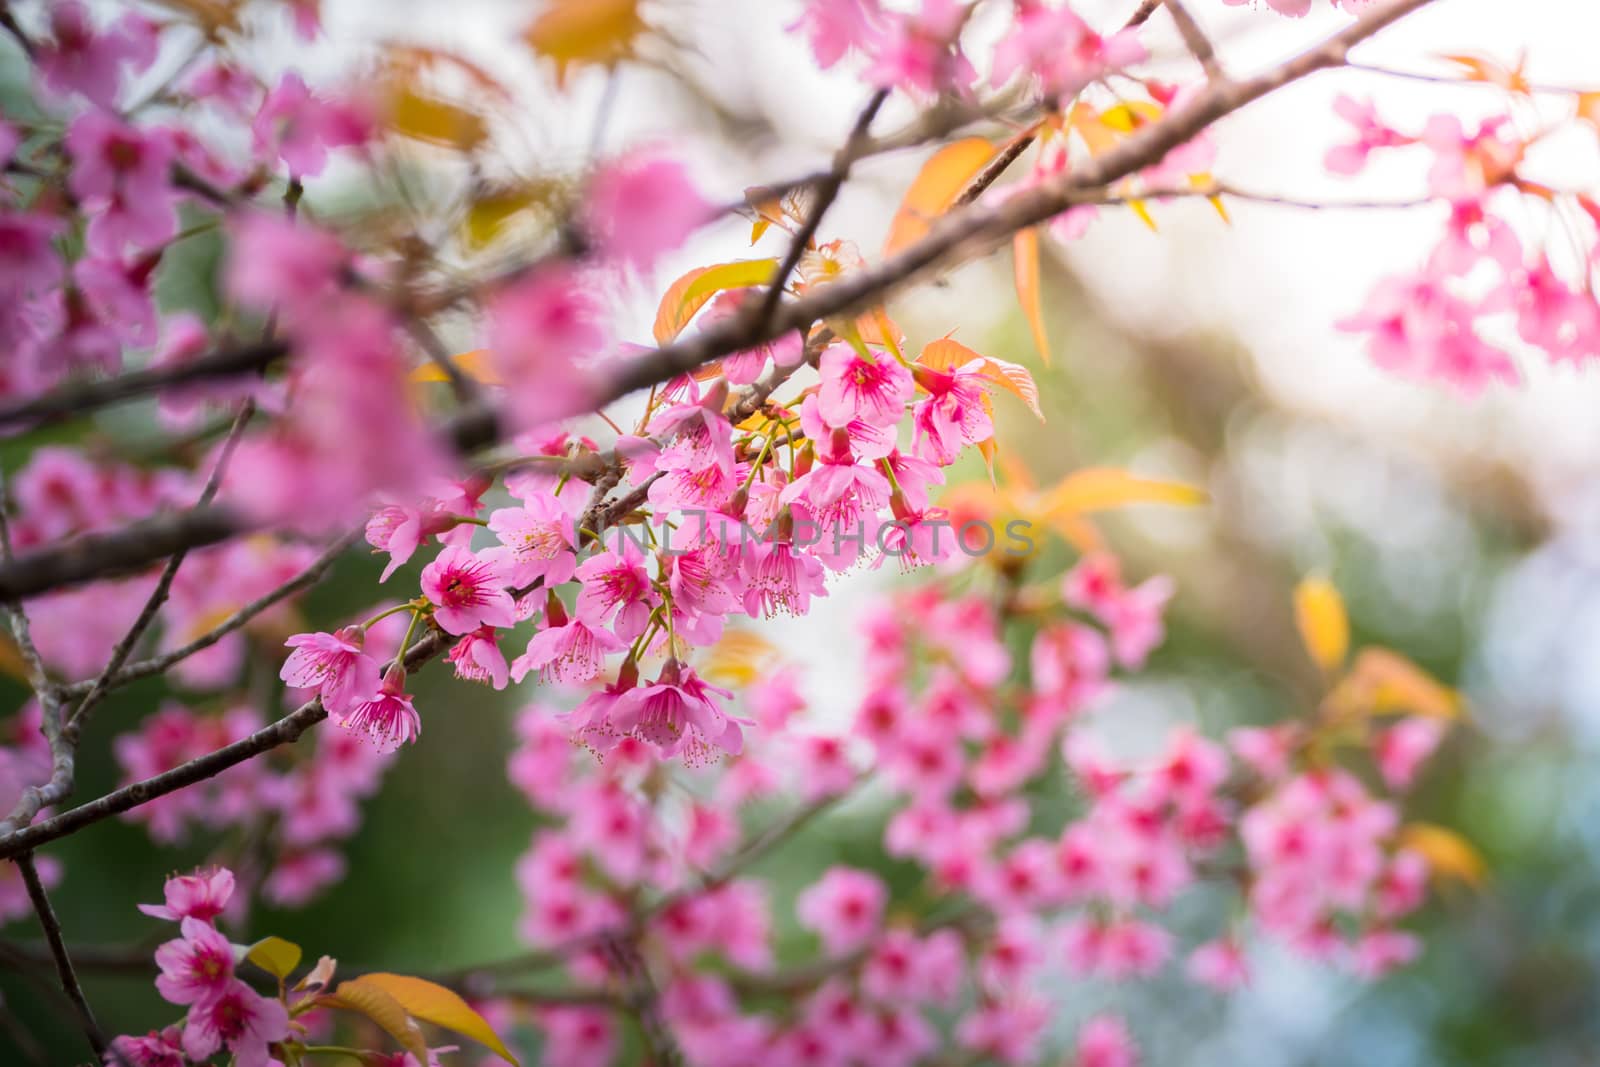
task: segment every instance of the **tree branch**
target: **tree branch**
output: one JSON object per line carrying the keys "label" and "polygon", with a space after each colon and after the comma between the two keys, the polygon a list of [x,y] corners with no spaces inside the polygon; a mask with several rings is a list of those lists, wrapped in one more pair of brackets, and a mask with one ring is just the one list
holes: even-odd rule
{"label": "tree branch", "polygon": [[38,875],[31,852],[26,852],[16,857],[16,862],[51,952],[63,990],[71,1003],[94,1054],[96,1063],[104,1062],[107,1045],[106,1040],[95,1019],[81,988],[65,945],[61,927]]}

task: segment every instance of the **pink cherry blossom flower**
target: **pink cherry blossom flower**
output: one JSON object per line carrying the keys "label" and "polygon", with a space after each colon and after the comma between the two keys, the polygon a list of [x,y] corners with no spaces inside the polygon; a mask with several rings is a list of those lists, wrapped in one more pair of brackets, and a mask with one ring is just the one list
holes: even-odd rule
{"label": "pink cherry blossom flower", "polygon": [[297,72],[289,71],[266,97],[252,124],[254,150],[260,159],[279,158],[296,178],[315,178],[325,169],[330,150],[364,144],[376,129],[373,118],[353,103],[322,99],[313,94]]}
{"label": "pink cherry blossom flower", "polygon": [[714,694],[730,700],[731,693],[700,680],[691,667],[670,658],[654,682],[628,690],[618,698],[609,715],[610,726],[621,733],[632,733],[656,746],[665,758],[682,754],[687,761],[698,762],[707,758],[712,747],[734,756],[741,752],[743,742],[740,720],[724,712],[712,698]]}
{"label": "pink cherry blossom flower", "polygon": [[35,293],[50,290],[63,275],[62,263],[51,241],[65,229],[65,221],[46,215],[6,210],[0,212],[0,290],[9,293]]}
{"label": "pink cherry blossom flower", "polygon": [[957,0],[921,0],[920,10],[913,14],[885,12],[885,27],[871,46],[872,61],[865,77],[872,83],[887,88],[899,88],[914,95],[927,96],[947,91],[968,91],[978,75],[960,48],[960,33],[970,13],[969,8]]}
{"label": "pink cherry blossom flower", "polygon": [[819,398],[819,412],[829,425],[843,427],[858,419],[873,425],[891,426],[901,419],[906,405],[913,397],[915,388],[911,373],[888,353],[882,353],[870,361],[846,345],[832,345],[821,354],[819,366],[822,382]]}
{"label": "pink cherry blossom flower", "polygon": [[87,242],[91,252],[108,257],[119,257],[127,246],[143,251],[158,248],[178,233],[176,195],[171,184],[172,149],[164,139],[151,136],[106,113],[89,110],[73,121],[64,139],[74,165],[67,176],[70,188],[86,209],[89,220]]}
{"label": "pink cherry blossom flower", "polygon": [[487,310],[487,339],[494,369],[507,388],[520,426],[535,426],[579,412],[595,396],[599,381],[591,365],[608,345],[598,305],[591,288],[577,271],[548,266],[495,294]]}
{"label": "pink cherry blossom flower", "polygon": [[1139,1067],[1139,1054],[1124,1020],[1119,1016],[1104,1014],[1087,1019],[1078,1032],[1073,1067]]}
{"label": "pink cherry blossom flower", "polygon": [[189,1011],[182,1040],[184,1052],[190,1059],[198,1062],[208,1059],[224,1046],[231,1052],[237,1067],[266,1067],[274,1061],[268,1049],[269,1043],[285,1040],[289,1034],[289,1017],[287,1009],[281,1001],[259,995],[238,979],[234,979],[221,994],[196,1004]]}
{"label": "pink cherry blossom flower", "polygon": [[406,676],[404,669],[397,664],[387,670],[375,695],[356,703],[341,713],[333,713],[339,725],[349,729],[365,731],[375,747],[381,752],[392,752],[403,744],[412,742],[420,734],[421,724],[410,695],[403,692]]}
{"label": "pink cherry blossom flower", "polygon": [[824,873],[820,880],[801,892],[796,903],[796,914],[803,927],[819,935],[827,951],[833,955],[843,955],[866,943],[877,933],[888,899],[887,889],[879,878],[870,872],[843,866],[834,866]]}
{"label": "pink cherry blossom flower", "polygon": [[553,617],[547,616],[548,625],[532,637],[525,652],[511,663],[512,679],[519,682],[530,672],[537,670],[546,682],[561,684],[580,684],[590,680],[601,672],[606,654],[627,648],[626,643],[607,629],[592,627],[581,619],[557,622]]}
{"label": "pink cherry blossom flower", "polygon": [[125,74],[142,72],[155,60],[158,48],[155,26],[142,16],[129,13],[108,29],[96,30],[88,7],[79,0],[58,0],[50,7],[50,37],[38,42],[34,58],[43,87],[61,98],[77,92],[99,108],[113,109]]}
{"label": "pink cherry blossom flower", "polygon": [[1354,943],[1351,969],[1362,978],[1374,980],[1416,959],[1421,953],[1421,942],[1415,935],[1401,931],[1380,929],[1363,933]]}
{"label": "pink cherry blossom flower", "polygon": [[575,607],[577,616],[590,624],[605,625],[615,616],[614,633],[623,641],[632,641],[644,632],[650,614],[659,598],[652,587],[640,547],[625,536],[619,535],[617,549],[596,554],[577,567],[575,576],[581,584]]}
{"label": "pink cherry blossom flower", "polygon": [[792,542],[775,538],[755,544],[745,555],[745,575],[747,582],[743,596],[744,610],[753,617],[771,617],[781,614],[803,616],[808,612],[812,596],[827,596],[822,565],[812,556],[800,552]]}
{"label": "pink cherry blossom flower", "polygon": [[223,913],[235,888],[234,873],[226,868],[216,868],[209,871],[170,878],[165,882],[165,903],[161,905],[138,904],[139,910],[149,916],[175,921],[192,918],[207,923]]}
{"label": "pink cherry blossom flower", "polygon": [[359,626],[350,626],[333,634],[323,633],[296,634],[287,640],[285,644],[295,650],[280,669],[280,678],[296,688],[317,689],[325,706],[331,714],[343,714],[361,702],[370,700],[379,688],[379,665],[363,652],[364,632]]}
{"label": "pink cherry blossom flower", "polygon": [[997,1062],[1008,1067],[1017,1067],[1037,1060],[1042,1037],[1051,1015],[1047,1002],[1033,991],[1019,991],[1011,996],[990,1000],[961,1019],[955,1030],[956,1041],[977,1056],[980,1062]]}
{"label": "pink cherry blossom flower", "polygon": [[165,943],[156,950],[155,961],[161,972],[155,982],[158,991],[168,1002],[179,1005],[192,1005],[215,999],[223,995],[233,980],[233,959],[231,943],[207,922],[192,917],[183,919],[181,926],[182,937]]}
{"label": "pink cherry blossom flower", "polygon": [[808,39],[818,65],[824,70],[832,67],[849,52],[871,52],[885,27],[885,17],[876,0],[805,0],[805,6],[799,19],[787,27],[788,32],[803,31]]}
{"label": "pink cherry blossom flower", "polygon": [[181,1043],[182,1029],[177,1026],[170,1026],[161,1031],[152,1031],[141,1037],[122,1035],[112,1040],[105,1059],[106,1067],[187,1067],[188,1062],[184,1055]]}
{"label": "pink cherry blossom flower", "polygon": [[[1266,0],[1267,5],[1273,10],[1285,16],[1298,18],[1304,16],[1311,10],[1312,0]],[[1237,6],[1247,3],[1254,3],[1256,0],[1222,0],[1226,5]]]}
{"label": "pink cherry blossom flower", "polygon": [[509,666],[503,653],[498,646],[498,631],[492,626],[486,625],[464,635],[450,650],[446,659],[455,667],[456,677],[464,680],[490,684],[496,691],[505,689],[509,679]]}
{"label": "pink cherry blossom flower", "polygon": [[74,268],[74,279],[96,318],[108,324],[122,344],[134,347],[154,346],[159,334],[156,309],[150,280],[158,259],[150,256],[126,265],[118,260],[91,257],[79,261]]}
{"label": "pink cherry blossom flower", "polygon": [[1375,105],[1370,100],[1360,101],[1342,93],[1334,101],[1334,112],[1354,128],[1355,140],[1329,149],[1325,157],[1324,166],[1331,174],[1354,175],[1365,169],[1370,155],[1374,150],[1413,144],[1415,139],[1404,135],[1382,123],[1378,117]]}
{"label": "pink cherry blossom flower", "polygon": [[995,86],[1003,86],[1019,69],[1039,79],[1046,94],[1069,99],[1091,82],[1146,58],[1146,50],[1137,38],[1137,29],[1122,30],[1104,39],[1068,7],[1054,8],[1039,4],[1019,8],[1013,30],[996,46],[991,80]]}
{"label": "pink cherry blossom flower", "polygon": [[575,539],[575,523],[565,504],[549,493],[540,493],[529,496],[523,507],[499,509],[489,514],[488,527],[498,538],[504,547],[502,556],[510,583],[517,587],[527,586],[542,578],[546,589],[560,585],[571,579],[576,572]]}
{"label": "pink cherry blossom flower", "polygon": [[227,291],[239,301],[260,311],[283,310],[295,319],[311,315],[337,287],[339,276],[350,256],[337,237],[322,229],[264,212],[237,213],[230,223],[232,240],[225,279]]}
{"label": "pink cherry blossom flower", "polygon": [[1250,972],[1242,947],[1232,939],[1220,939],[1198,946],[1190,956],[1185,970],[1191,980],[1220,993],[1232,992],[1248,983]]}
{"label": "pink cherry blossom flower", "polygon": [[1405,376],[1440,380],[1468,396],[1479,394],[1491,382],[1515,383],[1520,376],[1506,352],[1483,341],[1474,328],[1475,309],[1447,289],[1442,278],[1421,275],[1384,278],[1374,286],[1362,311],[1335,324],[1341,330],[1368,334],[1368,354],[1379,367]]}
{"label": "pink cherry blossom flower", "polygon": [[958,458],[962,449],[992,438],[994,431],[982,378],[970,367],[957,368],[948,372],[919,367],[915,372],[917,384],[930,394],[914,410],[917,455],[940,466],[948,466]]}
{"label": "pink cherry blossom flower", "polygon": [[682,163],[660,152],[645,149],[603,166],[591,181],[584,209],[585,224],[598,240],[601,252],[640,270],[649,268],[662,254],[676,248],[712,216],[713,209],[690,180]]}
{"label": "pink cherry blossom flower", "polygon": [[1418,718],[1406,718],[1381,734],[1374,743],[1374,755],[1385,783],[1393,790],[1404,790],[1411,786],[1420,768],[1434,752],[1446,733],[1446,726],[1437,720]]}
{"label": "pink cherry blossom flower", "polygon": [[434,618],[447,633],[459,635],[468,633],[482,626],[510,627],[516,624],[513,600],[505,588],[506,580],[499,562],[479,557],[462,547],[452,546],[445,548],[423,571],[420,579],[422,592],[435,605]]}

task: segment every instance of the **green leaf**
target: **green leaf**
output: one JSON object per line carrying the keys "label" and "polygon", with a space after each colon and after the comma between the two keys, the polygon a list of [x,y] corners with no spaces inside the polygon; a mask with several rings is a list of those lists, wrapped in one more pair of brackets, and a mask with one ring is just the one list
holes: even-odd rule
{"label": "green leaf", "polygon": [[269,936],[250,946],[244,955],[244,959],[280,979],[286,979],[298,965],[302,957],[302,949],[296,944],[275,936]]}
{"label": "green leaf", "polygon": [[356,981],[382,990],[403,1006],[411,1016],[434,1024],[480,1043],[511,1063],[516,1064],[516,1059],[483,1017],[468,1005],[458,994],[447,988],[419,978],[387,973],[376,973],[363,976]]}

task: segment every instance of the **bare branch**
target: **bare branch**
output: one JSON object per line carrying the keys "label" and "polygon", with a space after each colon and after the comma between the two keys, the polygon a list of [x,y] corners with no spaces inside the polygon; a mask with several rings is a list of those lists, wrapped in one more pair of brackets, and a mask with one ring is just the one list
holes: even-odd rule
{"label": "bare branch", "polygon": [[1207,78],[1214,82],[1225,81],[1227,77],[1220,63],[1214,46],[1202,28],[1181,0],[1162,0],[1174,21],[1186,47],[1202,68]]}
{"label": "bare branch", "polygon": [[51,952],[63,990],[71,1003],[98,1063],[104,1061],[107,1042],[94,1017],[79,983],[65,945],[61,927],[38,875],[31,851],[15,856],[15,861],[23,878],[27,891]]}

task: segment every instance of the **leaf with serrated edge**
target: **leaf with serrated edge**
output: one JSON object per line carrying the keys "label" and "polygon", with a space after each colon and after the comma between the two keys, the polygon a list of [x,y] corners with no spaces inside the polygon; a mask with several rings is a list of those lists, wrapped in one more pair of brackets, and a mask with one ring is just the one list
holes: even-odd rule
{"label": "leaf with serrated edge", "polygon": [[381,985],[370,981],[371,976],[363,976],[340,984],[333,993],[323,995],[319,1000],[329,1006],[363,1015],[387,1032],[422,1063],[427,1062],[426,1043],[420,1030],[403,1004],[389,991]]}

